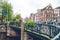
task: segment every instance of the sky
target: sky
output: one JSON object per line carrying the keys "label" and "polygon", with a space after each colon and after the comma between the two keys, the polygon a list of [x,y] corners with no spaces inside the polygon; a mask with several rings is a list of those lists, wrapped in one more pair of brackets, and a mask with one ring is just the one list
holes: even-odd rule
{"label": "sky", "polygon": [[20,14],[22,18],[29,17],[31,13],[36,13],[37,11],[37,9],[41,9],[45,7],[46,7],[50,2],[53,8],[60,6],[60,0],[8,0],[9,4],[10,2],[13,8],[13,11],[14,15],[19,14]]}

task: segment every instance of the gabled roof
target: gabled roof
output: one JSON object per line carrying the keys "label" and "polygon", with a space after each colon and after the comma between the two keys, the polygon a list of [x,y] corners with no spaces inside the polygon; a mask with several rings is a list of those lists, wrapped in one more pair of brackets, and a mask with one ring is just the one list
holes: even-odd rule
{"label": "gabled roof", "polygon": [[42,9],[40,10],[42,11],[46,9],[48,7],[52,5],[50,4],[48,5]]}

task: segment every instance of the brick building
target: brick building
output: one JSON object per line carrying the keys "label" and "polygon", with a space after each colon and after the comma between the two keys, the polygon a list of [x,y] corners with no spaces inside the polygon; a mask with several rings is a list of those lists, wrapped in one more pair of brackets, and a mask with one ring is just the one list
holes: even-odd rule
{"label": "brick building", "polygon": [[40,15],[41,11],[42,10],[38,9],[36,14],[35,15],[35,22],[38,23],[40,22]]}
{"label": "brick building", "polygon": [[29,18],[27,16],[24,20],[24,22],[29,22]]}
{"label": "brick building", "polygon": [[35,23],[35,14],[31,13],[30,18],[29,17],[30,21],[34,21]]}
{"label": "brick building", "polygon": [[54,20],[55,19],[54,14],[54,10],[51,5],[50,3],[49,5],[42,9],[41,8],[40,18],[40,22],[49,21],[50,20]]}
{"label": "brick building", "polygon": [[54,13],[54,9],[52,7],[50,3],[49,5],[42,9],[38,9],[37,13],[35,15],[35,22],[38,23],[47,21],[51,20],[55,20],[56,18]]}
{"label": "brick building", "polygon": [[38,13],[32,14],[31,14],[29,18],[30,20],[28,21],[33,21],[37,23],[45,22],[51,20],[57,20],[57,17],[60,16],[60,11],[59,7],[58,7],[54,9],[50,3],[49,5],[48,5],[42,9],[38,9],[37,12]]}
{"label": "brick building", "polygon": [[56,7],[54,10],[55,15],[56,13],[55,17],[57,21],[57,23],[60,23],[60,7]]}

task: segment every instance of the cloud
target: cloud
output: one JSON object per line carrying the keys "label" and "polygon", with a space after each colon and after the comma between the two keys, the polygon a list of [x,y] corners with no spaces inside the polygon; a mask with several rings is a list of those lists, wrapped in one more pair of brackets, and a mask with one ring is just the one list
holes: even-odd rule
{"label": "cloud", "polygon": [[55,7],[60,6],[60,0],[8,0],[8,2],[10,2],[12,4],[14,12],[15,15],[17,11],[19,13],[22,15],[23,19],[24,18],[28,16],[28,18],[31,13],[36,13],[37,9],[41,9],[48,5],[50,2],[54,8]]}

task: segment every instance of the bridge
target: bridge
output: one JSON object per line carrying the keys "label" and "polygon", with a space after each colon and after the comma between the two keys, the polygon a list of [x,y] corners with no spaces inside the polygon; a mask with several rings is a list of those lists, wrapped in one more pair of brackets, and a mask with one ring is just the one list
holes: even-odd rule
{"label": "bridge", "polygon": [[[28,35],[29,34],[33,36],[34,33],[36,36],[33,37],[36,37],[37,39],[36,40],[40,40],[39,38],[41,38],[42,37],[42,39],[41,40],[50,40],[53,38],[60,32],[60,28],[59,28],[60,26],[57,26],[57,25],[51,25],[51,24],[36,24],[36,27],[29,29],[26,28],[25,29]],[[42,36],[40,37],[40,36]],[[45,39],[44,39],[45,38]]]}
{"label": "bridge", "polygon": [[[5,25],[4,25],[6,28],[3,29],[7,30],[7,38],[8,40],[51,40],[54,39],[56,35],[58,35],[60,31],[60,26],[57,25],[52,25],[52,24],[36,24],[36,26],[34,28],[28,28],[22,23],[21,27],[17,27],[15,25],[9,25],[9,27]],[[1,26],[1,25],[0,25]],[[7,28],[7,29],[6,28]],[[3,33],[3,32],[2,32]],[[5,34],[6,34],[6,33]],[[5,39],[6,39],[6,38]]]}
{"label": "bridge", "polygon": [[[21,33],[22,38],[20,39],[22,40],[52,40],[60,31],[60,27],[59,29],[60,26],[56,25],[48,24],[35,24],[37,25],[33,28],[28,28],[24,26],[26,25],[23,25],[20,27],[19,28],[11,26],[11,28],[12,28],[16,31],[24,31],[22,32]],[[20,29],[21,30],[19,30],[19,29]],[[24,30],[22,30],[22,29],[23,29]],[[23,35],[24,36],[22,36],[22,35]],[[23,39],[23,38],[24,38],[25,39]]]}

